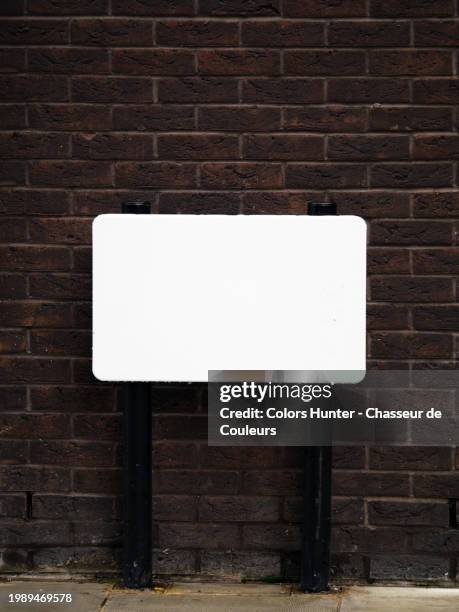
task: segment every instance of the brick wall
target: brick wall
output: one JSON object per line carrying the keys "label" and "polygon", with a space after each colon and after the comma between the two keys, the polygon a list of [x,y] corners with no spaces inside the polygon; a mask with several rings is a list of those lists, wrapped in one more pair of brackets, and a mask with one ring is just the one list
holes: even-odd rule
{"label": "brick wall", "polygon": [[[453,236],[459,201],[457,185],[459,82],[456,77],[457,3],[452,0],[26,0],[2,0],[0,79],[1,290],[0,375],[0,541],[2,570],[117,572],[120,540],[120,422],[114,386],[97,383],[90,374],[90,226],[95,214],[119,211],[120,202],[129,198],[150,199],[157,213],[304,213],[308,201],[327,199],[337,202],[340,213],[358,213],[369,219],[369,360],[374,365],[409,367],[454,367],[454,337],[458,315],[454,277],[459,264]],[[205,391],[199,387],[178,386],[174,389],[155,388],[152,403],[155,416],[155,567],[158,573],[294,577],[298,571],[301,459],[299,449],[211,448],[206,446]],[[333,551],[336,576],[357,579],[454,579],[459,548],[455,499],[459,498],[458,455],[448,448],[346,448],[335,450]]]}

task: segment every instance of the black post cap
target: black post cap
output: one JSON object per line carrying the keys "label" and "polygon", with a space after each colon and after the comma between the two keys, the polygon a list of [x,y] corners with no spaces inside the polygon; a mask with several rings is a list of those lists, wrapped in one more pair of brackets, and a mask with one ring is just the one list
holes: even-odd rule
{"label": "black post cap", "polygon": [[149,214],[151,211],[151,203],[148,201],[129,201],[122,204],[122,212],[128,214]]}
{"label": "black post cap", "polygon": [[327,215],[337,215],[337,207],[335,203],[329,202],[311,202],[308,206],[308,214],[316,216]]}

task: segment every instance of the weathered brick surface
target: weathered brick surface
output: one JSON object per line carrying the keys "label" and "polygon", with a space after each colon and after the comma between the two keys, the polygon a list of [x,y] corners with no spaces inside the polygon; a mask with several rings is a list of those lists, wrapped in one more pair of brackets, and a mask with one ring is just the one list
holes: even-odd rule
{"label": "weathered brick surface", "polygon": [[[305,214],[310,200],[333,200],[340,214],[358,214],[368,221],[368,356],[372,367],[456,368],[459,254],[457,244],[459,139],[457,135],[459,94],[457,72],[458,4],[451,0],[5,0],[0,3],[0,113],[0,323],[0,520],[2,571],[117,573],[120,568],[121,498],[121,423],[116,386],[97,382],[91,374],[91,220],[97,214],[118,212],[123,199],[147,199],[158,214]],[[159,577],[176,574],[254,577],[298,576],[304,453],[298,448],[219,448],[206,445],[206,388],[179,386],[154,388],[154,568]],[[332,565],[334,580],[453,580],[458,561],[459,453],[448,447],[370,447],[334,448]],[[396,407],[416,395],[393,397]]]}

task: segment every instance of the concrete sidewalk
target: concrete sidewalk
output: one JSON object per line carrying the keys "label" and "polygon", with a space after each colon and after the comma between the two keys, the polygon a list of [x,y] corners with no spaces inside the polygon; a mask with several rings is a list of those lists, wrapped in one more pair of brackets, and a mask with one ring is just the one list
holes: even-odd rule
{"label": "concrete sidewalk", "polygon": [[[77,612],[224,612],[281,612],[285,611],[328,612],[451,612],[459,609],[459,589],[446,588],[380,587],[352,587],[324,595],[301,595],[291,585],[231,584],[182,583],[149,591],[129,591],[118,589],[112,584],[87,583],[64,581],[27,581],[0,582],[0,610],[26,609],[31,612],[50,612],[66,610]],[[21,598],[37,594],[43,598],[50,597],[54,594],[71,594],[72,602],[52,603],[32,601],[28,603],[9,603],[10,599]]]}

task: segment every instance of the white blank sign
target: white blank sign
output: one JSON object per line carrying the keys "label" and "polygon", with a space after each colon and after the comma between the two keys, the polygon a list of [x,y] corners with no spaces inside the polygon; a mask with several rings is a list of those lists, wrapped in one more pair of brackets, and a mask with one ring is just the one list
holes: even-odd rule
{"label": "white blank sign", "polygon": [[143,215],[115,215],[98,216],[93,223],[93,373],[99,379],[105,381],[206,381],[210,370],[365,370],[366,248],[366,224],[356,216]]}

